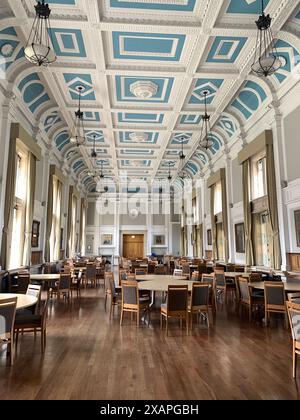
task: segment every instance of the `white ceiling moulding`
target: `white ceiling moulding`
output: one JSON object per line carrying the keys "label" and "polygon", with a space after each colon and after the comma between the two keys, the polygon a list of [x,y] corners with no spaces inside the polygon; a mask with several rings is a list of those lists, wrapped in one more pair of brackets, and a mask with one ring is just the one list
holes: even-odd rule
{"label": "white ceiling moulding", "polygon": [[145,81],[141,80],[133,83],[130,86],[130,91],[132,94],[138,98],[145,99],[149,99],[156,95],[158,90],[158,86],[154,83],[150,81]]}

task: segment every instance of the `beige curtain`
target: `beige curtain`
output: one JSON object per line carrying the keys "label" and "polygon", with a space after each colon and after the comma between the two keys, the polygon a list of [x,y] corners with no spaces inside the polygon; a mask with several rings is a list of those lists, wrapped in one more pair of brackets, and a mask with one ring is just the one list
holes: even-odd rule
{"label": "beige curtain", "polygon": [[222,213],[223,229],[224,247],[223,245],[224,255],[224,259],[225,263],[227,263],[229,258],[229,250],[228,229],[228,217],[227,202],[227,198],[226,179],[225,170],[221,172],[221,180],[222,200]]}
{"label": "beige curtain", "polygon": [[252,219],[250,199],[250,190],[249,186],[250,178],[250,159],[243,161],[242,170],[243,196],[244,221],[245,231],[245,247],[246,265],[250,266],[254,265],[253,249],[252,234]]}
{"label": "beige curtain", "polygon": [[267,180],[268,202],[270,221],[270,228],[271,234],[270,249],[271,267],[277,270],[281,269],[282,260],[281,253],[280,242],[279,229],[278,216],[277,199],[276,182],[274,161],[273,144],[266,144]]}
{"label": "beige curtain", "polygon": [[52,214],[52,220],[50,240],[50,261],[56,261],[60,259],[60,247],[61,225],[61,213],[62,191],[62,184],[56,176],[53,176],[53,191]]}
{"label": "beige curtain", "polygon": [[2,269],[7,269],[9,265],[10,245],[10,239],[13,220],[13,212],[15,192],[16,174],[16,139],[11,137],[10,142],[8,158],[8,163],[6,175],[7,175],[6,182],[5,200],[4,213],[4,223],[2,235],[1,252],[1,263]]}
{"label": "beige curtain", "polygon": [[23,263],[24,266],[30,266],[31,262],[31,244],[32,228],[34,209],[35,193],[36,171],[36,158],[33,154],[29,152],[28,157],[28,167],[27,174],[28,172],[27,185],[26,208],[25,216],[24,233]]}
{"label": "beige curtain", "polygon": [[197,255],[198,250],[197,247],[197,229],[196,225],[193,225],[192,228],[193,247],[193,257],[195,258]]}
{"label": "beige curtain", "polygon": [[212,185],[210,188],[210,194],[211,198],[210,202],[211,214],[211,221],[212,241],[212,259],[216,259],[218,258],[217,251],[217,237],[216,222],[216,218],[214,212],[215,191],[215,185]]}
{"label": "beige curtain", "polygon": [[50,240],[52,227],[53,209],[53,179],[55,171],[55,167],[54,165],[50,165],[49,174],[48,194],[47,209],[46,230],[45,251],[45,257],[44,257],[46,262],[50,262]]}
{"label": "beige curtain", "polygon": [[77,251],[77,247],[78,245],[76,239],[76,229],[77,223],[76,225],[77,217],[77,198],[74,193],[72,197],[72,219],[71,238],[71,249],[72,257],[74,256]]}
{"label": "beige curtain", "polygon": [[70,258],[71,256],[71,251],[72,231],[72,202],[73,190],[73,186],[70,186],[69,189],[68,208],[67,230],[67,239],[66,254],[67,258]]}
{"label": "beige curtain", "polygon": [[80,239],[79,250],[80,251],[81,255],[84,255],[85,253],[85,241],[86,221],[86,206],[84,198],[81,199],[81,204],[80,223],[80,236],[79,241]]}

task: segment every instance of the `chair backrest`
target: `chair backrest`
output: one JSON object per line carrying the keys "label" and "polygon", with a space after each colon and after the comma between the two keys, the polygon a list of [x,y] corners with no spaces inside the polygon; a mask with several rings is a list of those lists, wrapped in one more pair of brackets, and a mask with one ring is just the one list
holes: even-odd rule
{"label": "chair backrest", "polygon": [[156,266],[154,272],[154,274],[161,275],[167,274],[166,273],[166,268],[163,266]]}
{"label": "chair backrest", "polygon": [[182,269],[174,269],[173,275],[176,276],[182,276],[183,274],[183,273]]}
{"label": "chair backrest", "polygon": [[135,271],[135,275],[147,275],[147,269],[145,268],[136,268]]}
{"label": "chair backrest", "polygon": [[214,273],[210,274],[204,274],[202,275],[202,279],[201,279],[203,283],[207,283],[211,285],[212,286],[214,286],[215,281],[215,277]]}
{"label": "chair backrest", "polygon": [[119,285],[121,285],[121,283],[123,280],[127,280],[127,278],[128,272],[126,270],[122,269],[120,269],[119,272]]}
{"label": "chair backrest", "polygon": [[206,263],[203,263],[201,261],[198,265],[198,269],[199,273],[203,274],[207,273],[207,270]]}
{"label": "chair backrest", "polygon": [[224,287],[226,283],[225,284],[225,279],[224,270],[220,269],[216,269],[214,270],[215,276],[216,286],[219,287],[223,286]]}
{"label": "chair backrest", "polygon": [[17,301],[17,297],[13,297],[15,298],[10,298],[4,299],[0,301],[0,337],[2,333],[3,334],[9,333],[13,333],[16,309]]}
{"label": "chair backrest", "polygon": [[46,299],[44,302],[43,308],[41,314],[41,323],[44,328],[45,325],[47,316],[47,312],[49,300],[49,299],[48,295]]}
{"label": "chair backrest", "polygon": [[124,280],[126,281],[122,281],[122,304],[125,305],[138,305],[139,301],[138,287],[138,283],[135,281]]}
{"label": "chair backrest", "polygon": [[111,293],[111,296],[114,297],[118,294],[116,294],[115,282],[113,277],[109,277],[108,282],[109,280],[109,289]]}
{"label": "chair backrest", "polygon": [[235,265],[234,270],[232,271],[237,272],[245,272],[245,268],[246,267],[242,266]]}
{"label": "chair backrest", "polygon": [[245,302],[246,303],[250,303],[251,299],[251,296],[249,288],[249,284],[246,278],[239,277],[238,281],[239,285],[240,295],[241,301]]}
{"label": "chair backrest", "polygon": [[227,264],[226,265],[226,272],[233,272],[235,269],[235,264],[231,264],[229,263]]}
{"label": "chair backrest", "polygon": [[23,293],[25,294],[27,290],[28,286],[30,282],[30,277],[29,273],[25,274],[18,274],[18,293]]}
{"label": "chair backrest", "polygon": [[136,281],[136,275],[133,273],[128,273],[127,276],[127,280],[130,281]]}
{"label": "chair backrest", "polygon": [[287,302],[287,308],[289,319],[293,340],[299,342],[300,344],[300,304],[296,304],[291,302]]}
{"label": "chair backrest", "polygon": [[260,273],[256,273],[252,272],[250,275],[249,280],[250,283],[255,282],[262,282],[262,274]]}
{"label": "chair backrest", "polygon": [[149,274],[153,274],[155,270],[156,264],[152,262],[148,263],[148,272]]}
{"label": "chair backrest", "polygon": [[192,287],[191,304],[192,308],[203,306],[208,306],[209,304],[209,300],[210,284],[206,283],[193,283]]}
{"label": "chair backrest", "polygon": [[168,288],[167,307],[167,311],[170,312],[183,312],[187,310],[188,298],[188,286],[186,285],[169,285]]}
{"label": "chair backrest", "polygon": [[201,281],[201,273],[200,275],[199,271],[195,271],[197,270],[193,271],[191,279],[194,281]]}
{"label": "chair backrest", "polygon": [[182,271],[183,275],[190,275],[190,267],[189,263],[185,262],[183,262],[182,265]]}
{"label": "chair backrest", "polygon": [[287,296],[289,302],[300,304],[300,294],[299,292],[297,293],[288,293]]}
{"label": "chair backrest", "polygon": [[87,279],[94,279],[96,276],[96,266],[93,264],[87,264],[86,271],[86,275]]}
{"label": "chair backrest", "polygon": [[60,277],[58,284],[58,289],[61,290],[69,290],[71,285],[71,275],[67,273],[62,273],[61,272]]}
{"label": "chair backrest", "polygon": [[277,282],[265,282],[264,285],[265,294],[264,292],[265,300],[265,305],[278,306],[284,307],[285,305],[285,290],[283,282],[279,282],[275,281]]}
{"label": "chair backrest", "polygon": [[26,293],[26,295],[34,296],[35,297],[39,300],[41,292],[41,286],[39,285],[29,284]]}

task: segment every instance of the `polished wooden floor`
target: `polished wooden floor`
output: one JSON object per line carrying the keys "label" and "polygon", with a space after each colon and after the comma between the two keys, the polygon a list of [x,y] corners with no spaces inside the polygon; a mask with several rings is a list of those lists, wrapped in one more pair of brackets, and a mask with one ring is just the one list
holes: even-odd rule
{"label": "polished wooden floor", "polygon": [[259,323],[253,322],[250,326],[246,317],[242,320],[236,315],[234,305],[219,308],[216,324],[208,331],[203,323],[188,336],[181,334],[177,321],[171,325],[169,338],[159,327],[159,313],[154,314],[151,326],[142,325],[138,330],[128,317],[123,327],[119,327],[119,317],[117,313],[111,322],[108,313],[104,309],[104,296],[103,289],[90,289],[83,292],[80,302],[75,298],[73,304],[51,302],[49,309],[46,353],[41,356],[39,336],[35,342],[32,335],[25,335],[21,338],[14,366],[11,368],[6,365],[5,351],[0,352],[0,399],[168,399],[299,399],[300,367],[297,381],[293,380],[290,336],[289,331],[284,330],[280,322],[274,321],[272,328],[265,328]]}

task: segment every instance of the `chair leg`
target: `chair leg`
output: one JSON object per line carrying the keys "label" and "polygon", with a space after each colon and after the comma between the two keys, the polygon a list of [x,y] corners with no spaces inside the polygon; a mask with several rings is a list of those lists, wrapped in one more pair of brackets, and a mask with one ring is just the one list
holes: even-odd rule
{"label": "chair leg", "polygon": [[295,345],[293,345],[293,376],[294,380],[296,378],[297,362],[297,355],[295,349]]}
{"label": "chair leg", "polygon": [[13,366],[14,360],[14,350],[13,341],[13,337],[11,337],[11,340],[9,345],[10,347],[10,365]]}
{"label": "chair leg", "polygon": [[207,327],[210,328],[209,312],[209,311],[210,310],[207,310],[206,317],[207,323]]}
{"label": "chair leg", "polygon": [[162,330],[163,322],[163,316],[161,312],[160,314],[160,327]]}
{"label": "chair leg", "polygon": [[138,309],[137,314],[137,327],[139,327],[140,319],[140,312]]}
{"label": "chair leg", "polygon": [[188,313],[186,313],[185,320],[186,326],[186,330],[187,336],[189,332],[188,317]]}
{"label": "chair leg", "polygon": [[166,316],[166,333],[168,337],[168,316]]}
{"label": "chair leg", "polygon": [[122,307],[121,311],[120,320],[120,326],[122,326],[123,318],[123,312],[124,312]]}

